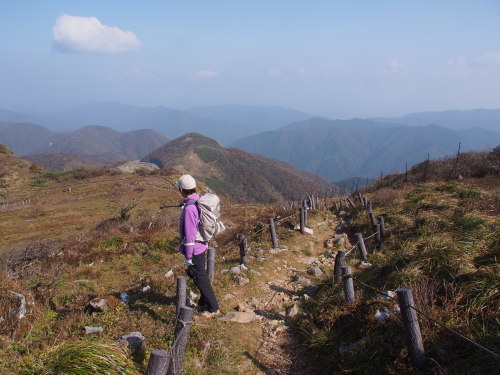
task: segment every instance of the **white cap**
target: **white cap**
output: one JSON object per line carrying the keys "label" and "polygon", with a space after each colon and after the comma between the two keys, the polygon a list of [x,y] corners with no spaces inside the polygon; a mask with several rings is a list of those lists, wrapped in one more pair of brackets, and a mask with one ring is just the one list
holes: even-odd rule
{"label": "white cap", "polygon": [[194,178],[190,175],[188,174],[183,174],[179,179],[176,184],[176,188],[181,188],[185,190],[190,190],[196,188],[196,182]]}

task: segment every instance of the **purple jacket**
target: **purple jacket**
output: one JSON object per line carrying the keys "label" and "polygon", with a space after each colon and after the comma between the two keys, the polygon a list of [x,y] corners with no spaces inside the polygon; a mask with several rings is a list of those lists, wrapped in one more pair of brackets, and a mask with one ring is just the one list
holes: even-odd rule
{"label": "purple jacket", "polygon": [[[198,209],[195,204],[191,204],[184,207],[179,219],[179,236],[180,234],[179,252],[184,255],[186,259],[192,259],[193,255],[198,255],[202,253],[207,249],[207,245],[202,243],[196,242],[196,234],[199,221],[199,214]],[[200,198],[198,194],[194,194],[189,197],[184,199],[182,203],[186,203],[189,201],[196,201]]]}

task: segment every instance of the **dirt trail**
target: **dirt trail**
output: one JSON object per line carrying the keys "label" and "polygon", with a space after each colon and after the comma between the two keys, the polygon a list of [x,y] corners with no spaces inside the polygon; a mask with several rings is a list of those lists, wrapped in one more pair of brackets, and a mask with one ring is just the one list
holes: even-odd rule
{"label": "dirt trail", "polygon": [[[335,249],[324,247],[325,241],[334,237],[337,221],[335,217],[328,218],[320,213],[310,218],[308,227],[314,230],[314,234],[296,235],[287,243],[279,245],[285,249],[278,252],[269,248],[253,249],[247,265],[249,269],[240,275],[232,275],[234,281],[251,274],[249,283],[242,286],[237,286],[228,289],[229,294],[224,295],[221,305],[226,312],[235,308],[241,311],[256,312],[259,324],[250,324],[246,330],[238,330],[238,335],[233,339],[240,341],[257,340],[256,349],[245,352],[238,369],[238,374],[310,375],[301,359],[298,337],[295,331],[294,320],[302,314],[299,307],[301,302],[313,297],[321,277],[319,269],[325,272],[333,267]],[[313,267],[319,275],[314,276],[306,272]]]}

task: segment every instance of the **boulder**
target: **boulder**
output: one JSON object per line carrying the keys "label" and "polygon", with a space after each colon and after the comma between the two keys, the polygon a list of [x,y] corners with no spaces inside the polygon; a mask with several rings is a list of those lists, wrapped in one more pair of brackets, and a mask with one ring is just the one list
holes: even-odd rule
{"label": "boulder", "polygon": [[239,323],[248,323],[253,321],[257,319],[257,318],[256,314],[252,311],[233,311],[228,313],[223,317],[219,319],[225,321],[231,321]]}
{"label": "boulder", "polygon": [[323,275],[324,274],[320,267],[316,266],[315,267],[311,267],[307,269],[307,273],[310,275],[315,277],[319,277]]}
{"label": "boulder", "polygon": [[124,345],[129,348],[132,352],[138,352],[143,350],[144,348],[144,343],[145,337],[140,333],[142,332],[133,332],[127,335],[123,335],[119,338],[118,342]]}

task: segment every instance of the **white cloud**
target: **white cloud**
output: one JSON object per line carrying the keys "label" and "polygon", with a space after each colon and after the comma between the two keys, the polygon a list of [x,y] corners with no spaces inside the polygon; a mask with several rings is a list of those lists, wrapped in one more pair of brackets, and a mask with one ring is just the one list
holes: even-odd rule
{"label": "white cloud", "polygon": [[500,64],[500,53],[498,52],[494,53],[488,53],[484,55],[477,58],[476,57],[476,61],[479,63],[490,64]]}
{"label": "white cloud", "polygon": [[83,17],[64,14],[57,19],[53,29],[53,36],[55,44],[64,50],[73,52],[97,54],[115,54],[125,52],[134,52],[139,50],[141,43],[134,33],[122,30],[117,27],[103,25],[96,17]]}
{"label": "white cloud", "polygon": [[218,74],[217,72],[209,70],[202,70],[204,71],[199,71],[197,72],[197,76],[201,78],[211,78],[217,76]]}

